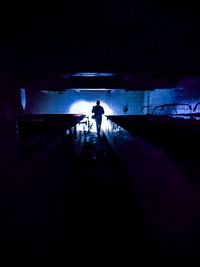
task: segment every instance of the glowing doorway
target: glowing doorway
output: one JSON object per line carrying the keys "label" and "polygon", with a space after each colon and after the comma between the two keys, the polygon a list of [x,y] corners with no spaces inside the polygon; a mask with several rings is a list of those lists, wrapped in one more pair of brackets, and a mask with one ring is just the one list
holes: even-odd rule
{"label": "glowing doorway", "polygon": [[[85,117],[89,117],[90,122],[93,124],[91,130],[92,131],[96,131],[96,128],[95,121],[91,118],[92,114],[92,109],[95,104],[95,102],[93,101],[87,101],[81,100],[72,104],[69,109],[68,113],[71,114],[83,114],[87,116]],[[113,115],[113,111],[112,110],[107,104],[102,101],[100,101],[101,106],[104,108],[105,114],[103,115]],[[106,125],[106,122],[107,120],[105,116],[103,116],[102,120],[102,124],[101,129],[104,130]]]}

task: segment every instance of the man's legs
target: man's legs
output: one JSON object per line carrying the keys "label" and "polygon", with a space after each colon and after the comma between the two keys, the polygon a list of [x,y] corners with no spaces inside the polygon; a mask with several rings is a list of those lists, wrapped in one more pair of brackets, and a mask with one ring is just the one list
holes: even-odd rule
{"label": "man's legs", "polygon": [[97,134],[100,135],[100,124],[98,124],[97,129]]}
{"label": "man's legs", "polygon": [[101,122],[102,120],[103,119],[99,118],[95,120],[97,121],[96,122],[97,134],[100,135],[101,126]]}

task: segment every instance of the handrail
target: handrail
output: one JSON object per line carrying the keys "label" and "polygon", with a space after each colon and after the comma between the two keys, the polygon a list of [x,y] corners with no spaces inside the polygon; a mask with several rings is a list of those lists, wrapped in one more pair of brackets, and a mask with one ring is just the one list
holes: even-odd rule
{"label": "handrail", "polygon": [[142,109],[141,107],[140,111],[141,113],[144,108],[149,108],[154,106],[152,105],[144,105],[146,106],[142,106]]}
{"label": "handrail", "polygon": [[[191,105],[187,104],[185,104],[179,103],[181,104],[177,103],[171,103],[169,104],[164,104],[156,106],[153,108],[152,115],[154,113],[155,109],[161,107],[162,109],[163,110],[165,106],[174,106],[181,105],[188,106],[188,107],[191,111],[192,109]],[[177,114],[177,110],[176,108],[176,112]]]}
{"label": "handrail", "polygon": [[197,102],[193,110],[195,112],[197,108],[200,103],[200,101],[198,102]]}

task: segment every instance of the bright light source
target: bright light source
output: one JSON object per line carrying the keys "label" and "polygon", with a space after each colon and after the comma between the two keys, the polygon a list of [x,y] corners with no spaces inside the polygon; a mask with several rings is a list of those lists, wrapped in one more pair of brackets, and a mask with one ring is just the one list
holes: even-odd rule
{"label": "bright light source", "polygon": [[115,75],[112,73],[103,73],[89,72],[79,72],[81,73],[76,73],[72,75],[75,77],[109,77]]}
{"label": "bright light source", "polygon": [[21,104],[23,108],[24,110],[26,106],[26,93],[24,88],[20,88],[20,92]]}
{"label": "bright light source", "polygon": [[[85,117],[89,117],[90,122],[94,124],[93,125],[91,129],[91,131],[96,131],[96,129],[95,120],[91,119],[92,113],[92,109],[95,104],[95,102],[91,102],[82,100],[80,101],[78,101],[72,104],[67,113],[72,114],[83,114],[87,116]],[[105,113],[104,115],[109,115],[113,115],[113,111],[112,110],[107,104],[102,101],[101,100],[101,105],[104,109]],[[102,117],[102,118],[102,125],[101,127],[104,131],[107,119],[105,116]],[[85,118],[82,120],[86,120]]]}

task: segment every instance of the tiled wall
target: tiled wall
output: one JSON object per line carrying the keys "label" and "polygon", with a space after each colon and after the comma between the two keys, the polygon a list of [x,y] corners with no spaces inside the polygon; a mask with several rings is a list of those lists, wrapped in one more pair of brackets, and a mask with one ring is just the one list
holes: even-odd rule
{"label": "tiled wall", "polygon": [[[76,89],[69,89],[62,93],[56,92],[48,92],[30,91],[26,90],[26,113],[48,113],[52,114],[59,113],[82,113],[87,115],[91,115],[92,106],[96,104],[96,100],[100,100],[105,110],[105,114],[110,115],[119,115],[142,114],[151,113],[153,106],[172,103],[182,103],[191,104],[193,108],[200,99],[199,91],[194,89],[168,88],[170,89],[156,89],[152,91],[127,91],[117,89],[101,91],[84,91]],[[188,106],[178,106],[178,113],[184,113],[189,112]],[[151,107],[143,109],[142,113],[140,110],[143,105],[150,105]],[[157,109],[155,114],[160,114],[161,110]],[[170,112],[174,111],[172,106]],[[127,106],[128,110],[124,111]],[[162,112],[166,113],[166,109]]]}
{"label": "tiled wall", "polygon": [[[56,92],[42,92],[26,91],[26,113],[48,113],[52,114],[59,113],[91,113],[92,107],[96,102],[96,100],[100,100],[102,105],[105,110],[105,114],[121,115],[132,114],[140,114],[140,109],[143,104],[144,100],[144,92],[140,91],[131,92],[123,90],[95,91],[82,91],[69,89],[62,93]],[[128,107],[128,111],[124,111],[124,107]]]}

